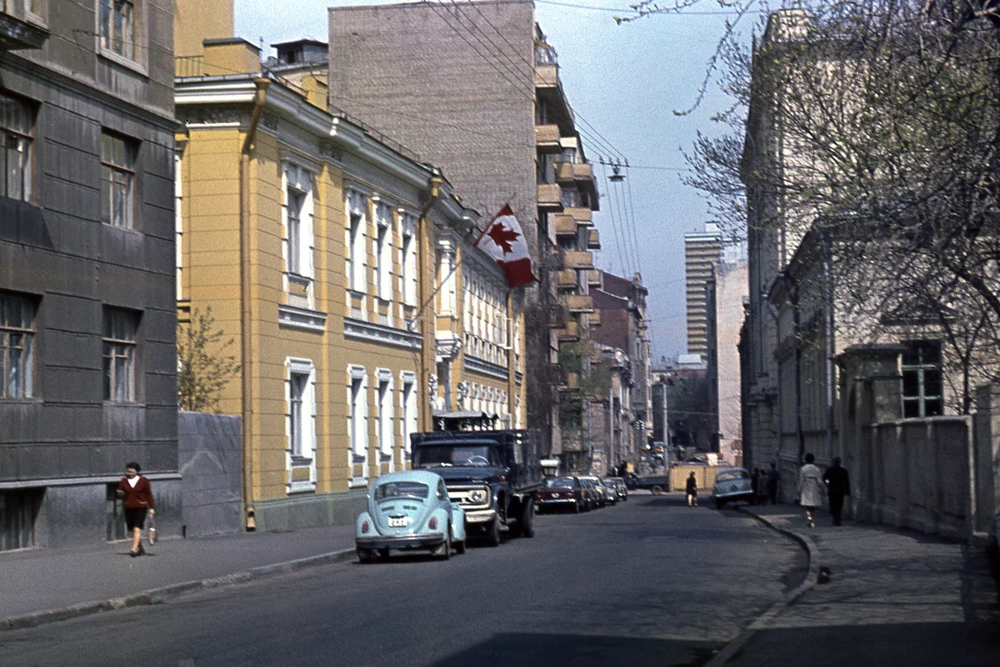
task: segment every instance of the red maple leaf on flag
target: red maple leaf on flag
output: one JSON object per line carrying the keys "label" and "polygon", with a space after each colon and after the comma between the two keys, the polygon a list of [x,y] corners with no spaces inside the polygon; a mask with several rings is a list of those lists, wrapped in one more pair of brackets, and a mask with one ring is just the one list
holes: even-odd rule
{"label": "red maple leaf on flag", "polygon": [[503,224],[497,223],[489,230],[488,234],[495,244],[502,249],[505,254],[512,253],[511,243],[517,240],[520,236],[518,233],[508,229]]}

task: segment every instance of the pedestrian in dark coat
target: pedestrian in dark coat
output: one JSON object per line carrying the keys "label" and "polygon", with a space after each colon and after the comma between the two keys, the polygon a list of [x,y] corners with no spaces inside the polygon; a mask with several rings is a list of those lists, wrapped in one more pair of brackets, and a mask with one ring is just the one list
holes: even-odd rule
{"label": "pedestrian in dark coat", "polygon": [[137,462],[131,462],[126,465],[126,476],[121,479],[117,489],[117,495],[124,499],[125,515],[127,528],[132,537],[132,548],[129,555],[135,557],[145,553],[141,540],[141,536],[147,514],[151,516],[155,515],[155,505],[149,480],[145,477],[139,474],[141,467]]}
{"label": "pedestrian in dark coat", "polygon": [[841,459],[835,456],[830,467],[824,472],[823,479],[826,484],[830,507],[834,526],[840,526],[845,496],[850,496],[850,484],[848,471],[841,466]]}
{"label": "pedestrian in dark coat", "polygon": [[751,486],[755,502],[756,502],[761,490],[761,473],[760,468],[754,467],[751,476]]}
{"label": "pedestrian in dark coat", "polygon": [[780,479],[780,475],[775,463],[770,463],[770,470],[767,474],[767,493],[771,504],[776,506],[778,498],[778,492]]}
{"label": "pedestrian in dark coat", "polygon": [[689,506],[697,507],[697,484],[694,472],[691,472],[689,477],[686,482],[686,488],[687,498]]}

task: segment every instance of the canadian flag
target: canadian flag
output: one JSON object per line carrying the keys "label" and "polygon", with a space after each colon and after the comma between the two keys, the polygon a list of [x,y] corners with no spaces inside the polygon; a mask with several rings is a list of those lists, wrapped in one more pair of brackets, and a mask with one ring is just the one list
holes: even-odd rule
{"label": "canadian flag", "polygon": [[523,286],[537,280],[533,273],[528,248],[521,229],[508,203],[506,203],[500,211],[491,221],[487,227],[473,245],[485,252],[497,262],[506,274],[508,284],[511,289]]}

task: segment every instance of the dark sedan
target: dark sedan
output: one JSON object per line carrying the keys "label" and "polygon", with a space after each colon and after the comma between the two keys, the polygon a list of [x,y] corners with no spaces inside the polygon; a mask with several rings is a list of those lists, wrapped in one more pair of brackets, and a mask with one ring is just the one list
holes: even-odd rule
{"label": "dark sedan", "polygon": [[570,476],[547,478],[543,488],[536,493],[536,506],[538,510],[553,510],[562,509],[576,513],[586,508],[587,504],[583,488],[578,478]]}

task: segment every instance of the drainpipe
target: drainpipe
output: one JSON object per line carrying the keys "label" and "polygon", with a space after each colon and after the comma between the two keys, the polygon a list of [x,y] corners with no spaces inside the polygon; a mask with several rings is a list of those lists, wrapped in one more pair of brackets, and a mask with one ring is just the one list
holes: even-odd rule
{"label": "drainpipe", "polygon": [[824,321],[826,348],[827,419],[827,461],[831,464],[834,454],[834,378],[835,334],[833,324],[833,293],[830,250],[828,245],[824,240],[823,247],[823,263],[825,315]]}
{"label": "drainpipe", "polygon": [[249,532],[255,530],[255,522],[253,488],[253,470],[251,429],[253,416],[251,353],[252,341],[252,317],[251,304],[252,292],[250,283],[251,265],[250,192],[249,177],[250,159],[258,125],[266,100],[266,92],[270,83],[268,79],[262,77],[254,80],[256,90],[251,118],[242,148],[239,163],[240,208],[239,213],[240,241],[241,335],[242,413],[243,491],[246,527]]}
{"label": "drainpipe", "polygon": [[[782,446],[783,416],[781,389],[781,366],[780,355],[778,355],[777,360],[776,396],[777,412],[777,424],[776,428],[777,444],[774,455],[774,463],[780,472],[780,454]],[[761,299],[766,305],[768,313],[772,316],[775,324],[777,345],[780,347],[780,319],[777,311],[769,300],[769,295],[766,293],[761,293]]]}
{"label": "drainpipe", "polygon": [[[419,302],[426,307],[428,299],[432,297],[432,287],[429,283],[434,268],[428,265],[428,257],[430,257],[430,227],[427,217],[430,210],[440,196],[440,188],[444,180],[435,174],[428,181],[428,199],[418,217],[420,253],[419,251],[419,283],[420,295]],[[421,360],[418,377],[419,387],[428,391],[430,370],[433,363],[436,343],[435,336],[436,318],[419,312],[417,316],[422,320],[421,331],[422,337]],[[419,401],[421,408],[421,427],[425,430],[431,430],[433,421],[430,399],[434,398],[428,395],[425,400]]]}

